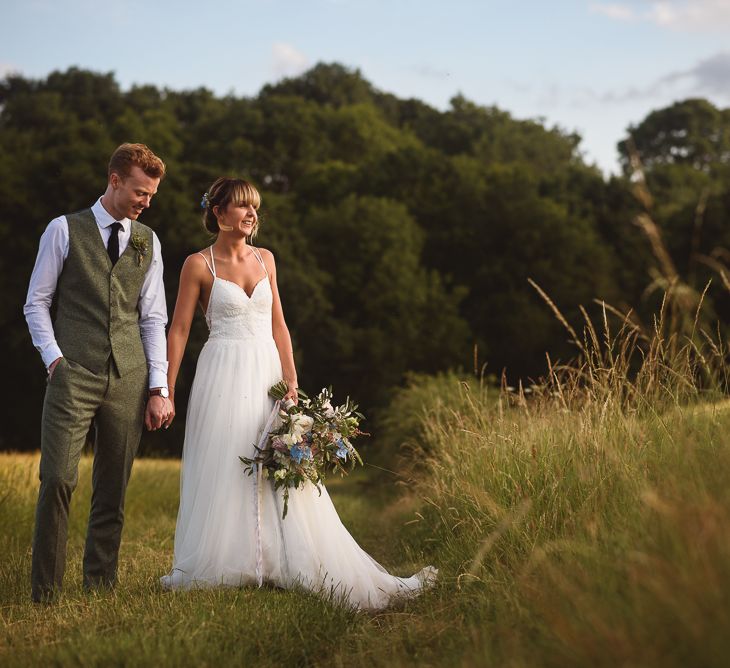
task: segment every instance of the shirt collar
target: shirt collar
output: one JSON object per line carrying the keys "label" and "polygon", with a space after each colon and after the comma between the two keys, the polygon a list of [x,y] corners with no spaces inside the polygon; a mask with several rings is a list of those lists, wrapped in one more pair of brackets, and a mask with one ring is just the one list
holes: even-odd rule
{"label": "shirt collar", "polygon": [[125,232],[129,230],[131,223],[130,219],[126,218],[116,221],[104,207],[101,202],[101,198],[99,198],[95,204],[91,208],[93,214],[99,227],[103,229],[107,228],[115,222],[121,223]]}

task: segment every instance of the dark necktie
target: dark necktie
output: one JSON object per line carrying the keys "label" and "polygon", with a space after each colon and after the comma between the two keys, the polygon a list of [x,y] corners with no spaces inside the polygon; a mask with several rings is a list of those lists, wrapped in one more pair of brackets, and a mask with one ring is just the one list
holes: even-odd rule
{"label": "dark necktie", "polygon": [[119,257],[119,232],[122,228],[122,224],[118,222],[114,222],[111,226],[111,232],[107,246],[107,250],[113,266],[116,263]]}

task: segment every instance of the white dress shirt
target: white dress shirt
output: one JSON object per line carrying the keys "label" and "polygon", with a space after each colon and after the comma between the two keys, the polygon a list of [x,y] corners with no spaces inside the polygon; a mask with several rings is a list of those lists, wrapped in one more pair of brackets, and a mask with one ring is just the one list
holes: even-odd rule
{"label": "white dress shirt", "polygon": [[[51,221],[41,237],[38,253],[30,281],[24,313],[34,345],[40,353],[46,367],[63,354],[57,343],[53,329],[50,308],[60,275],[69,250],[69,237],[68,224],[65,216],[60,216]],[[167,321],[167,311],[163,280],[163,265],[159,239],[153,231],[153,250],[151,262],[146,272],[138,303],[140,334],[149,369],[149,387],[167,387],[167,362],[165,328]],[[119,255],[125,251],[131,235],[131,221],[127,218],[117,221],[107,212],[100,199],[91,207],[105,248],[111,234],[111,223],[119,222],[123,225],[119,232]]]}

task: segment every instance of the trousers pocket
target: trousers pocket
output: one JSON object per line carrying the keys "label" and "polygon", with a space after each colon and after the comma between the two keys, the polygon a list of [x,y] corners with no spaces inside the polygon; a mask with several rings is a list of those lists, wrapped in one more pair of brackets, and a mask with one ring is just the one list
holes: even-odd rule
{"label": "trousers pocket", "polygon": [[54,382],[57,376],[61,369],[65,368],[67,364],[67,360],[65,356],[62,356],[54,368],[53,373],[48,375],[46,381],[48,385]]}

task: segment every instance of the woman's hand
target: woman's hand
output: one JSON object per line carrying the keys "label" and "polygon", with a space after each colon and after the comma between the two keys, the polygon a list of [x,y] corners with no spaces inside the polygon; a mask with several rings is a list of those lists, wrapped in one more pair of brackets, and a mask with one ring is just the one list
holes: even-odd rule
{"label": "woman's hand", "polygon": [[288,389],[282,400],[282,404],[286,405],[288,401],[292,401],[294,405],[298,405],[298,387],[296,382],[292,381],[286,381]]}
{"label": "woman's hand", "polygon": [[162,426],[164,429],[168,429],[172,422],[176,414],[174,396],[174,389],[170,389],[170,393],[169,400],[170,403],[169,412],[166,420],[163,421]]}

